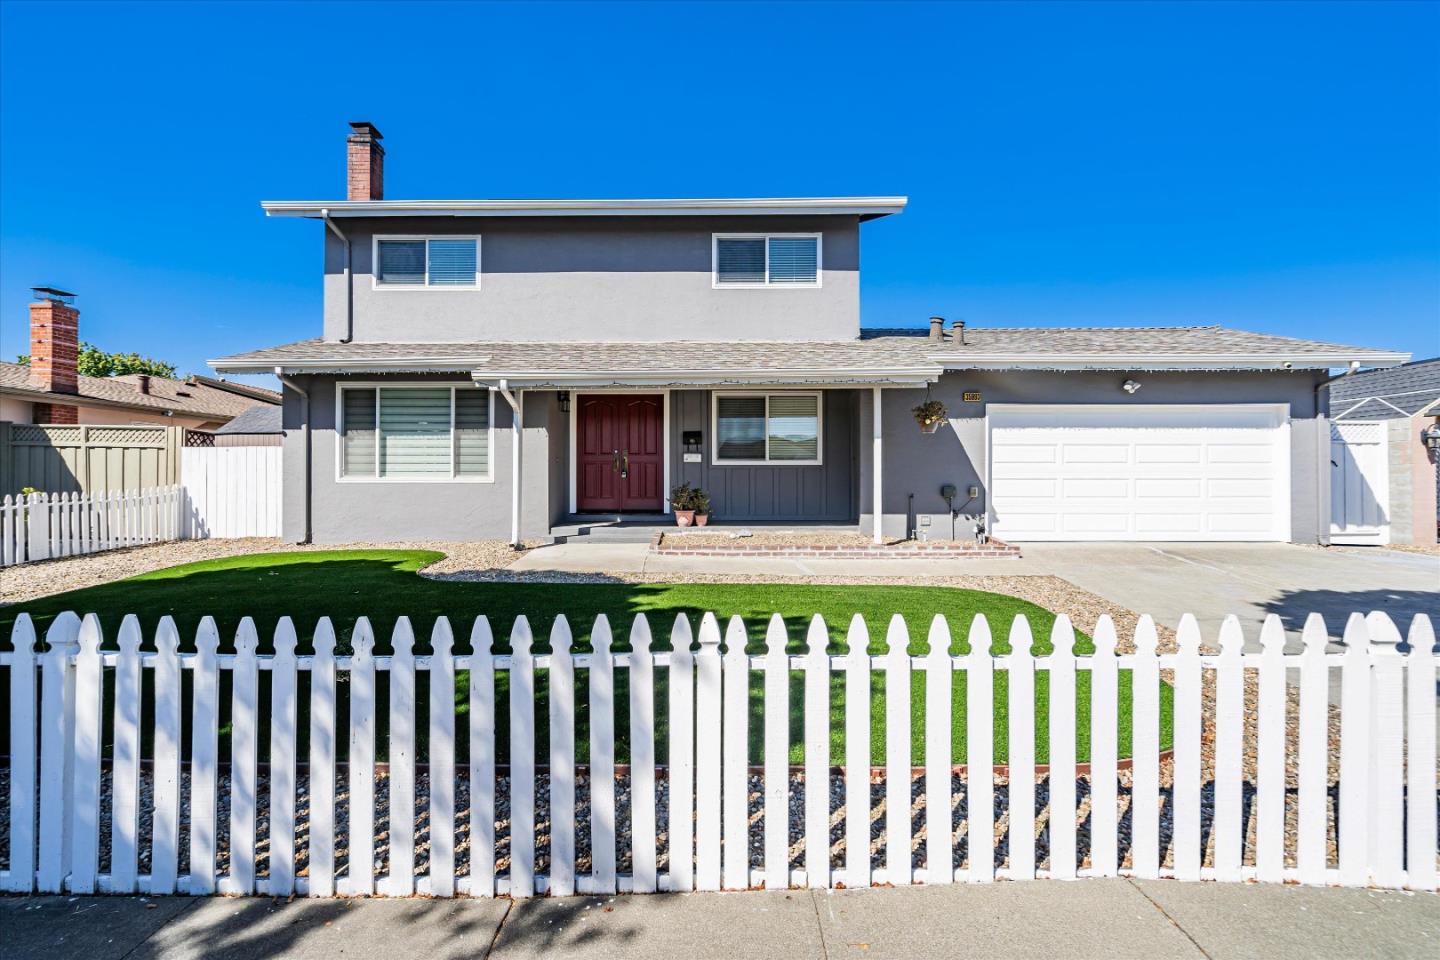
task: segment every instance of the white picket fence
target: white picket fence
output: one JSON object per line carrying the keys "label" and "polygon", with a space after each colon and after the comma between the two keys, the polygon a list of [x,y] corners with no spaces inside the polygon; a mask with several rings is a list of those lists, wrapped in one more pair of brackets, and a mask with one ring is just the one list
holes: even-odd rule
{"label": "white picket fence", "polygon": [[281,537],[282,473],[282,447],[230,446],[226,447],[186,447],[181,450],[181,476],[186,495],[184,536],[188,538]]}
{"label": "white picket fence", "polygon": [[[349,655],[338,656],[331,622],[319,621],[310,655],[297,656],[297,633],[287,617],[275,629],[273,655],[258,656],[254,622],[241,621],[233,654],[220,655],[216,625],[202,620],[192,653],[180,654],[175,623],[163,618],[147,653],[134,616],[120,624],[117,652],[106,650],[98,618],[62,614],[47,631],[48,651],[35,653],[32,622],[22,615],[0,663],[10,668],[11,755],[8,866],[0,885],[13,892],[481,896],[921,884],[1119,875],[1436,889],[1436,656],[1431,621],[1416,617],[1407,644],[1385,614],[1349,617],[1342,653],[1329,653],[1321,618],[1306,622],[1303,653],[1286,654],[1279,619],[1265,622],[1259,654],[1244,653],[1239,621],[1225,622],[1216,654],[1204,654],[1193,617],[1179,624],[1177,654],[1158,654],[1154,622],[1140,621],[1133,653],[1118,655],[1115,625],[1103,617],[1094,630],[1095,655],[1076,657],[1071,623],[1057,619],[1050,655],[1033,656],[1031,629],[1022,616],[1010,628],[1011,653],[996,656],[984,617],[969,625],[969,654],[952,657],[950,626],[939,617],[929,626],[929,653],[910,656],[908,627],[897,615],[886,632],[887,653],[870,655],[870,629],[856,617],[842,655],[827,651],[827,628],[818,617],[809,625],[807,652],[788,654],[782,621],[770,621],[765,653],[748,656],[738,619],[725,628],[705,614],[695,646],[689,620],[676,618],[669,649],[657,649],[643,615],[630,626],[630,652],[616,652],[607,620],[594,623],[588,652],[574,652],[569,624],[557,618],[547,653],[536,653],[526,619],[514,623],[509,653],[498,653],[484,617],[472,625],[469,654],[455,654],[449,621],[435,623],[429,655],[416,655],[410,621],[396,623],[392,656],[377,656],[371,624],[358,620]],[[912,832],[911,671],[924,673],[923,839]],[[1117,754],[1117,692],[1122,671],[1133,671],[1134,751],[1126,813]],[[1092,696],[1088,810],[1077,799],[1076,698],[1079,672],[1090,671]],[[388,672],[388,826],[376,821],[377,677]],[[416,674],[429,672],[427,819],[417,808]],[[629,692],[629,821],[616,799],[617,673]],[[843,803],[831,804],[831,675],[844,677]],[[872,802],[871,693],[877,683],[885,690],[884,814]],[[589,858],[577,856],[577,737],[589,736]],[[1001,684],[1008,688],[1009,772],[1002,788],[993,769],[993,703]],[[1328,679],[1337,669],[1342,683],[1337,797],[1330,797]],[[1035,690],[1040,672],[1049,672],[1049,771],[1036,768]],[[952,767],[952,699],[957,675],[966,681],[967,767]],[[792,677],[803,690],[803,788],[788,762]],[[756,705],[763,720],[763,800],[751,804],[749,726]],[[509,767],[497,767],[496,709],[498,679],[508,680]],[[1173,762],[1160,754],[1161,671],[1174,688]],[[1254,778],[1246,778],[1244,690],[1258,684]],[[536,770],[536,691],[548,689],[549,769]],[[231,676],[228,782],[219,762],[221,675]],[[153,733],[153,804],[141,811],[141,729]],[[309,741],[302,827],[298,707],[307,688]],[[101,750],[106,673],[114,686],[113,750]],[[1294,839],[1287,839],[1287,760],[1298,768]],[[1287,674],[1298,679],[1297,738],[1287,737]],[[339,830],[336,773],[348,778],[348,831]],[[1202,734],[1214,738],[1214,781],[1202,785]],[[259,789],[259,741],[269,727],[268,791]],[[668,757],[655,756],[659,711],[668,718]],[[791,792],[803,790],[803,827],[792,836]],[[378,826],[393,867],[380,876],[375,853]],[[428,824],[428,850],[416,864],[418,812]],[[141,710],[142,676],[153,674],[154,710]],[[456,825],[458,788],[468,787],[468,824]],[[456,736],[469,739],[468,769],[456,770]],[[337,691],[348,690],[348,726],[337,727]],[[468,870],[457,869],[457,836],[468,834]],[[271,713],[261,716],[261,674],[269,673]],[[456,671],[465,671],[462,722],[457,726]],[[1202,713],[1202,684],[1214,683],[1216,709]],[[183,710],[181,671],[193,676],[192,705]],[[883,841],[872,850],[871,821],[883,815]],[[193,753],[182,763],[182,726],[188,721]],[[1202,815],[1202,790],[1213,787],[1213,817]],[[539,774],[549,823],[537,822]],[[348,764],[337,770],[338,738],[348,741]],[[1040,801],[1049,817],[1013,816]],[[588,700],[589,723],[576,727],[579,700]],[[751,857],[752,830],[763,836],[763,853]],[[752,704],[751,678],[759,676],[762,704]],[[263,797],[268,828],[256,830]],[[99,872],[107,832],[109,869]]]}
{"label": "white picket fence", "polygon": [[182,487],[175,485],[121,492],[36,494],[0,498],[0,567],[40,560],[81,555],[175,539],[181,532]]}

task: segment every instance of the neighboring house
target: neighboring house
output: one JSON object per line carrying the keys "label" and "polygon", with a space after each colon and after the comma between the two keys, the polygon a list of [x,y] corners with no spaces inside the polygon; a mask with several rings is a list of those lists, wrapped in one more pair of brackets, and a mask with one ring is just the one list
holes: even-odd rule
{"label": "neighboring house", "polygon": [[281,409],[277,404],[255,405],[213,432],[213,446],[281,446],[283,437]]}
{"label": "neighboring house", "polygon": [[[1006,540],[1326,540],[1329,529],[1329,430],[1321,387],[1333,367],[1397,365],[1407,355],[1209,327],[1130,329],[970,329],[933,320],[927,331],[860,329],[860,232],[865,222],[902,212],[907,200],[893,197],[675,200],[384,200],[380,133],[364,123],[351,125],[347,200],[265,202],[268,216],[319,219],[324,239],[324,303],[321,336],[213,361],[224,372],[276,372],[284,385],[285,537],[318,541],[538,537],[574,514],[661,514],[670,487],[686,480],[708,490],[718,523],[850,524],[873,534],[949,537],[953,510],[986,517],[994,536]],[[945,403],[949,421],[935,434],[922,434],[910,411],[929,397]]]}
{"label": "neighboring house", "polygon": [[1332,486],[1336,540],[1359,543],[1380,542],[1429,545],[1437,543],[1437,525],[1440,521],[1440,480],[1437,476],[1435,441],[1426,442],[1425,432],[1440,425],[1440,357],[1346,376],[1332,383],[1329,392],[1329,411],[1333,421]]}
{"label": "neighboring house", "polygon": [[96,425],[165,424],[205,430],[217,428],[254,406],[278,406],[281,396],[274,391],[197,375],[183,380],[138,374],[99,378],[80,375],[77,369],[79,311],[70,303],[71,295],[49,288],[35,288],[38,300],[30,305],[31,362],[27,364],[0,362],[0,420],[20,424],[81,424]]}

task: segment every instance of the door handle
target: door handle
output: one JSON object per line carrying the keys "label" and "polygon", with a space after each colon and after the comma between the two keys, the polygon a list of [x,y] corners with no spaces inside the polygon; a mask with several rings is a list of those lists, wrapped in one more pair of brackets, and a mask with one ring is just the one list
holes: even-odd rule
{"label": "door handle", "polygon": [[622,459],[621,474],[622,479],[628,478],[628,449],[626,449],[621,452]]}
{"label": "door handle", "polygon": [[620,471],[620,452],[617,448],[612,451],[612,472],[619,473]]}

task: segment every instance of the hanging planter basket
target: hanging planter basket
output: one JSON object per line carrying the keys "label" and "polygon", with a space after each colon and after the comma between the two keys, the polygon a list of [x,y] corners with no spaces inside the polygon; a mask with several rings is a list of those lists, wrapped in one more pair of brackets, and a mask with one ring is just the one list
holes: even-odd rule
{"label": "hanging planter basket", "polygon": [[923,434],[934,434],[946,419],[947,412],[943,403],[937,400],[927,399],[925,402],[913,408],[912,413]]}
{"label": "hanging planter basket", "polygon": [[919,424],[922,434],[933,434],[937,432],[941,421],[920,421]]}

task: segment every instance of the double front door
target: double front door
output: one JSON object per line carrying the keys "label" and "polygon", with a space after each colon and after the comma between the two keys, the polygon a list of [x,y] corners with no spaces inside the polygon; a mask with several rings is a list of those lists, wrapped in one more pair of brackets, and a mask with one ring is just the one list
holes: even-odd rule
{"label": "double front door", "polygon": [[577,508],[580,512],[639,511],[657,512],[663,507],[663,401],[660,395],[582,394],[577,397]]}

